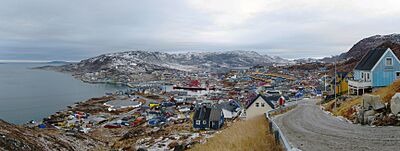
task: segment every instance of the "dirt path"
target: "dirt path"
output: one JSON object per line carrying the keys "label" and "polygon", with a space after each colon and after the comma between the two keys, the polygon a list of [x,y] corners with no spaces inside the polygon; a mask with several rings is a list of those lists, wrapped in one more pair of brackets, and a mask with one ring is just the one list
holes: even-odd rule
{"label": "dirt path", "polygon": [[362,150],[377,150],[381,151],[386,150],[391,151],[396,150],[400,150],[400,127],[374,127],[357,125],[349,123],[325,113],[316,104],[315,106],[316,100],[302,100],[297,107],[288,113],[278,116],[274,119],[292,145],[297,148],[308,151],[347,150],[355,151]]}

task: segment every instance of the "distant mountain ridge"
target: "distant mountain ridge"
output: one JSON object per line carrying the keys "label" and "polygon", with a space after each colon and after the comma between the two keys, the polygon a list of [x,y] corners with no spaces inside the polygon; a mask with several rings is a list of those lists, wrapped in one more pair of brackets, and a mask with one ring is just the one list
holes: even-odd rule
{"label": "distant mountain ridge", "polygon": [[55,67],[48,66],[41,69],[49,69],[64,72],[71,72],[78,76],[81,79],[86,79],[83,81],[91,81],[93,82],[99,79],[106,80],[114,79],[111,81],[124,82],[135,81],[139,79],[144,81],[147,80],[154,80],[162,74],[165,73],[193,72],[201,71],[220,72],[226,71],[231,68],[240,67],[250,67],[258,65],[268,65],[272,63],[290,63],[290,61],[279,57],[273,57],[266,55],[262,55],[253,51],[237,51],[215,52],[193,52],[172,54],[162,52],[140,51],[128,51],[124,52],[109,53],[83,60],[78,63],[74,63]]}
{"label": "distant mountain ridge", "polygon": [[253,51],[238,51],[216,52],[195,52],[172,54],[161,52],[137,51],[128,51],[124,52],[110,53],[83,60],[72,67],[72,70],[85,70],[87,71],[104,68],[116,68],[125,66],[133,69],[137,66],[141,65],[149,67],[160,68],[166,68],[184,71],[195,71],[204,70],[208,71],[224,69],[235,67],[251,66],[272,63],[288,63],[288,60],[277,57],[271,57],[267,55],[261,55]]}

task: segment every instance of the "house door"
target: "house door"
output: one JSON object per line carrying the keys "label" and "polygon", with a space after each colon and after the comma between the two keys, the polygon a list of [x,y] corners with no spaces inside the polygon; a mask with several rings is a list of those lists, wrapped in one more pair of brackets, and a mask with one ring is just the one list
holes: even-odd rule
{"label": "house door", "polygon": [[397,71],[396,74],[396,79],[399,79],[400,77],[400,71]]}

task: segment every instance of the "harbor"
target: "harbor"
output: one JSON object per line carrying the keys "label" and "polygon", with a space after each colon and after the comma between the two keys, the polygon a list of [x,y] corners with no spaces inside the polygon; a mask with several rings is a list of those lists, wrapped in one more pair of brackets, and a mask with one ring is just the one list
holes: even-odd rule
{"label": "harbor", "polygon": [[0,72],[0,103],[3,103],[0,107],[0,118],[8,122],[16,124],[22,124],[32,120],[40,120],[44,117],[46,117],[75,103],[76,102],[84,101],[93,97],[103,96],[106,92],[113,92],[126,89],[126,86],[106,84],[91,84],[85,83],[72,77],[68,74],[41,70],[33,70],[30,68],[47,65],[43,63],[6,63],[4,64],[0,64],[0,70],[5,72]]}

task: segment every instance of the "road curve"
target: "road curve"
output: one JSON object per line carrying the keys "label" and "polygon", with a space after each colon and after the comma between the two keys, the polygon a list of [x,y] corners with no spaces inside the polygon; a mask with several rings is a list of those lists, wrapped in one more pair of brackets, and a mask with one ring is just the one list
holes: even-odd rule
{"label": "road curve", "polygon": [[349,150],[354,151],[377,150],[381,151],[383,150],[391,151],[400,150],[400,127],[374,127],[352,124],[330,115],[321,110],[319,106],[315,105],[317,101],[309,99],[307,100],[300,101],[296,108],[282,115],[275,117],[274,120],[281,129],[291,145],[299,149],[307,151]]}

